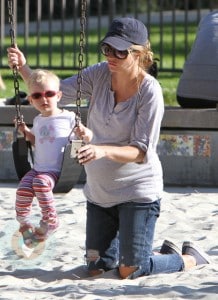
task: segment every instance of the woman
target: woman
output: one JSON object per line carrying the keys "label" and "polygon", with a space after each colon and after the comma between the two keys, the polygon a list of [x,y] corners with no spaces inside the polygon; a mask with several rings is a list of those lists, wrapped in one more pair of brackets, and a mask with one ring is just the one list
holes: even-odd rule
{"label": "woman", "polygon": [[[160,203],[163,189],[162,170],[156,151],[164,108],[162,91],[158,81],[146,72],[153,63],[153,55],[149,44],[147,30],[143,23],[133,18],[118,18],[113,21],[105,37],[100,44],[101,50],[107,61],[89,67],[83,71],[82,93],[83,97],[90,100],[87,124],[93,133],[92,143],[85,145],[79,149],[78,158],[80,163],[85,166],[87,177],[84,193],[87,199],[86,254],[88,269],[92,276],[117,267],[122,278],[135,278],[139,276],[165,272],[174,272],[189,268],[201,263],[208,263],[207,259],[190,243],[183,244],[183,257],[177,248],[170,242],[165,242],[161,250],[162,254],[170,253],[167,255],[152,255],[152,247],[156,220],[160,212]],[[22,53],[17,49],[9,48],[9,65],[17,64],[25,81],[31,72]],[[73,76],[62,81],[61,86],[63,94],[62,103],[69,103],[76,98],[77,86],[77,76]]]}

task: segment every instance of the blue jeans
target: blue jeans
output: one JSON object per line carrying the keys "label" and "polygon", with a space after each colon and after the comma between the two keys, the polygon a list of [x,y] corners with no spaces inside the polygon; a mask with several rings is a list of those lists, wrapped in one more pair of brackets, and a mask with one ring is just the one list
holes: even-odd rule
{"label": "blue jeans", "polygon": [[128,277],[132,279],[140,276],[161,273],[170,273],[183,270],[184,266],[181,256],[176,254],[162,255],[153,255],[152,250],[155,226],[158,217],[160,212],[160,200],[152,203],[140,203],[130,202],[107,208],[104,208],[87,202],[86,246],[86,255],[88,270],[98,270],[100,269],[105,271],[116,268],[119,266],[134,266],[138,269]]}

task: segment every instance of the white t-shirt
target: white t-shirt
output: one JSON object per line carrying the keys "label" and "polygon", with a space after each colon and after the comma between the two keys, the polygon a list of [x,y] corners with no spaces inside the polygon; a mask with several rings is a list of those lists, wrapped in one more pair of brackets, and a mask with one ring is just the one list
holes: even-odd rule
{"label": "white t-shirt", "polygon": [[[62,161],[64,152],[64,148],[68,141],[68,137],[71,131],[75,125],[75,113],[64,110],[59,114],[54,116],[44,117],[41,114],[35,117],[33,121],[33,126],[31,131],[35,136],[34,162],[34,170],[43,172],[50,171],[60,172],[61,170]],[[74,134],[73,134],[71,139],[74,138]]]}

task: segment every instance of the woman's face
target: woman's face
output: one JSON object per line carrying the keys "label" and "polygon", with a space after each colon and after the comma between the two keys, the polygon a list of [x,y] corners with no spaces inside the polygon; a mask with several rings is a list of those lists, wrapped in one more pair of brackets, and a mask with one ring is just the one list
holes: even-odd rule
{"label": "woman's face", "polygon": [[124,51],[120,51],[106,44],[104,44],[101,49],[103,54],[104,54],[108,62],[108,66],[111,72],[121,72],[135,67],[135,65],[138,65],[138,61],[137,57],[139,57],[134,55],[133,54],[130,49]]}

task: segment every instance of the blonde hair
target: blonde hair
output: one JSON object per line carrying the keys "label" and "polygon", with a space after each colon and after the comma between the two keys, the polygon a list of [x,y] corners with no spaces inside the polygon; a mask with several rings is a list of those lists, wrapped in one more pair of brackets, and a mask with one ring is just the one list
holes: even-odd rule
{"label": "blonde hair", "polygon": [[133,50],[133,55],[136,51],[138,56],[139,54],[139,66],[146,71],[150,70],[149,69],[152,65],[154,61],[153,60],[153,53],[151,49],[150,43],[148,40],[144,46],[138,45],[132,45],[130,49]]}
{"label": "blonde hair", "polygon": [[53,83],[57,86],[58,90],[60,86],[60,80],[57,75],[56,75],[52,72],[47,70],[37,69],[33,71],[32,72],[29,78],[28,77],[27,86],[30,91],[31,89],[34,84],[38,84],[42,85],[46,84],[46,82],[50,81],[55,82]]}

